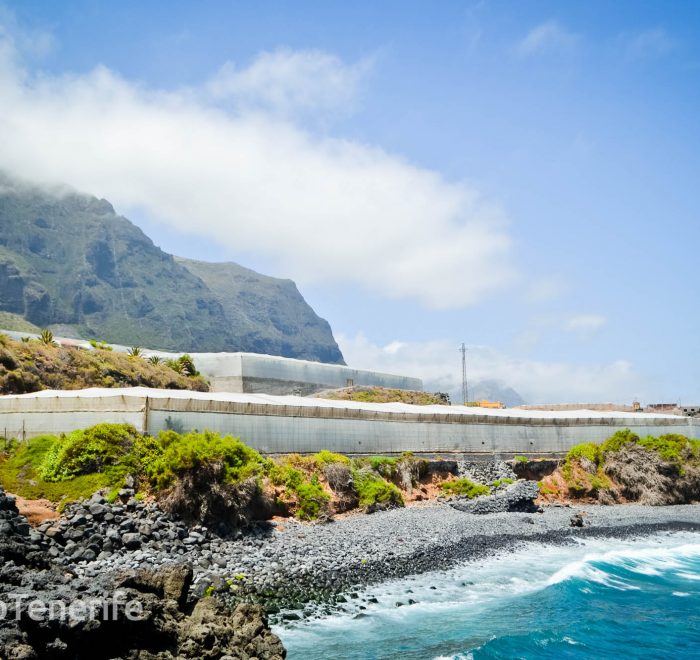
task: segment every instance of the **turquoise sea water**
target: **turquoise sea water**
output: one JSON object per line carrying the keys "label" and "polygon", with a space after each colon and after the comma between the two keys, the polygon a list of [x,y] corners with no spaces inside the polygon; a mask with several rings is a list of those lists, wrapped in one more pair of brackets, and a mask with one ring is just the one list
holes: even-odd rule
{"label": "turquoise sea water", "polygon": [[700,658],[700,534],[674,533],[634,541],[594,540],[566,548],[530,545],[519,551],[444,572],[432,573],[375,587],[350,600],[343,611],[274,628],[288,648],[290,660],[397,658],[474,658]]}

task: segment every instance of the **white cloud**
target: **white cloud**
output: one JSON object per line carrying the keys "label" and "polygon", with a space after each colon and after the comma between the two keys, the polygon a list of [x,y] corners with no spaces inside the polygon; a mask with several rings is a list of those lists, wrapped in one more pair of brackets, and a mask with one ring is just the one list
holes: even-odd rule
{"label": "white cloud", "polygon": [[[212,83],[198,94],[188,90],[166,92],[133,83],[101,66],[84,75],[55,76],[26,73],[17,66],[11,43],[0,41],[0,168],[32,180],[63,182],[112,201],[118,209],[142,208],[170,228],[214,239],[231,253],[254,252],[277,265],[276,273],[305,282],[357,284],[386,297],[411,298],[433,308],[454,308],[474,303],[513,281],[510,237],[503,212],[466,184],[448,181],[442,176],[375,147],[348,140],[315,137],[285,117],[249,108],[227,110],[209,98]],[[227,88],[225,74],[219,76],[220,94],[235,94],[282,104],[347,102],[348,69],[332,56],[285,53],[264,56],[247,70],[233,70]],[[323,85],[308,84],[299,98],[289,90],[316,66]]]}
{"label": "white cloud", "polygon": [[540,278],[530,283],[525,290],[525,298],[526,302],[534,304],[549,302],[560,298],[566,290],[566,285],[560,278]]}
{"label": "white cloud", "polygon": [[0,56],[14,57],[15,52],[20,52],[26,57],[41,59],[48,55],[55,47],[55,40],[49,32],[37,29],[27,29],[19,24],[14,14],[6,7],[0,4]]}
{"label": "white cloud", "polygon": [[549,51],[559,51],[571,49],[579,40],[579,36],[569,31],[553,19],[538,25],[530,30],[520,42],[518,42],[516,49],[521,56],[529,56],[538,54]]}
{"label": "white cloud", "polygon": [[[529,403],[561,403],[630,402],[641,393],[640,384],[642,380],[628,361],[620,360],[599,364],[584,365],[562,362],[546,362],[510,356],[485,346],[470,346],[467,353],[468,379],[472,384],[486,380],[495,380],[515,389]],[[337,339],[348,364],[357,367],[415,376],[423,378],[426,389],[433,391],[456,391],[461,387],[461,357],[456,344],[444,340],[424,342],[393,342],[385,347],[373,343],[362,334],[351,337],[340,334]]]}
{"label": "white cloud", "polygon": [[650,59],[662,57],[676,48],[678,43],[667,31],[662,28],[654,28],[623,37],[626,43],[626,54],[628,59]]}
{"label": "white cloud", "polygon": [[231,100],[236,104],[269,109],[287,114],[295,111],[346,110],[354,105],[362,82],[372,66],[370,59],[348,66],[334,55],[318,50],[297,51],[286,49],[279,49],[273,52],[262,52],[249,67],[243,69],[228,61],[205,85],[214,100]]}
{"label": "white cloud", "polygon": [[607,320],[604,316],[596,314],[580,314],[568,318],[564,324],[564,328],[569,331],[588,336],[598,331],[606,324]]}

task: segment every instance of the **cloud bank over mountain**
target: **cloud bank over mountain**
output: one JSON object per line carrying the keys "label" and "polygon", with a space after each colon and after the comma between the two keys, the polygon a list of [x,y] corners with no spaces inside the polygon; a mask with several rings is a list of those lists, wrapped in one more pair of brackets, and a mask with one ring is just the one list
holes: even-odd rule
{"label": "cloud bank over mountain", "polygon": [[233,252],[253,252],[275,263],[279,272],[302,283],[335,283],[357,285],[391,298],[413,299],[433,309],[457,308],[476,303],[515,280],[510,237],[504,212],[468,184],[453,181],[373,145],[313,133],[293,117],[316,107],[321,112],[351,106],[372,62],[348,64],[321,50],[263,52],[246,68],[228,62],[199,87],[173,90],[152,89],[100,65],[85,73],[53,76],[28,67],[20,52],[21,40],[6,28],[0,32],[0,167],[33,180],[66,183],[112,200],[120,211],[141,208],[173,230],[208,237]]}

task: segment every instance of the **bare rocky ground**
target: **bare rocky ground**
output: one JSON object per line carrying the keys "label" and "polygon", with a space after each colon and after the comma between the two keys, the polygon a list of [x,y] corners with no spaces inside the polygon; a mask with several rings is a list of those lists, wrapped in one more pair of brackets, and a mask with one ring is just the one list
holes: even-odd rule
{"label": "bare rocky ground", "polygon": [[[43,552],[55,562],[83,578],[92,579],[106,572],[167,566],[175,562],[189,562],[194,567],[192,596],[215,594],[230,606],[243,602],[261,603],[272,614],[283,608],[300,607],[310,601],[332,602],[357,587],[395,578],[448,567],[462,561],[483,557],[496,551],[517,547],[524,542],[567,543],[580,536],[641,536],[664,530],[700,530],[700,505],[654,507],[630,505],[564,507],[553,505],[536,512],[467,513],[454,507],[460,501],[420,503],[407,508],[381,511],[368,515],[352,515],[324,524],[301,523],[292,519],[263,523],[233,537],[223,538],[202,526],[191,528],[154,506],[132,501],[111,506],[97,496],[85,504],[72,506],[60,522],[48,521],[32,532],[43,544]],[[529,482],[518,482],[505,491],[528,490]]]}
{"label": "bare rocky ground", "polygon": [[61,545],[59,528],[88,545],[98,543],[93,537],[84,540],[80,530],[100,517],[112,515],[105,506],[99,516],[94,504],[90,520],[85,516],[59,523],[52,535],[31,528],[24,517],[19,514],[14,500],[0,488],[0,657],[4,660],[29,660],[42,658],[164,660],[179,658],[204,659],[283,659],[286,654],[280,640],[270,631],[262,607],[241,603],[233,609],[217,598],[191,598],[193,569],[186,557],[178,557],[179,561],[160,562],[158,567],[148,566],[130,569],[126,564],[110,571],[106,565],[88,575],[80,566],[86,564],[83,554],[72,561],[65,550],[67,542]]}

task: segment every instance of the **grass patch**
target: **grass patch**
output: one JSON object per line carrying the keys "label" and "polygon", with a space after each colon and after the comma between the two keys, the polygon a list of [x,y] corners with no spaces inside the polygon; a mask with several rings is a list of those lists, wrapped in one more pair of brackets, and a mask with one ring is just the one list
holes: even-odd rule
{"label": "grass patch", "polygon": [[600,455],[604,458],[606,453],[619,451],[625,444],[632,443],[639,443],[640,438],[629,429],[624,429],[616,432],[609,438],[602,443],[600,447]]}
{"label": "grass patch", "polygon": [[322,450],[313,456],[313,459],[320,470],[328,465],[338,463],[349,465],[351,463],[350,459],[346,456],[326,450]]}
{"label": "grass patch", "polygon": [[510,478],[505,478],[503,479],[497,480],[495,481],[491,484],[493,488],[498,488],[503,485],[509,485],[514,483],[514,480]]}
{"label": "grass patch", "polygon": [[679,466],[688,461],[695,462],[700,458],[700,440],[693,440],[678,434],[667,434],[657,437],[649,436],[638,440],[638,444],[648,450],[656,452],[663,461],[675,464]]}
{"label": "grass patch", "polygon": [[359,503],[360,507],[364,508],[381,505],[404,506],[404,501],[401,492],[394,484],[390,483],[372,471],[365,468],[353,471],[354,484],[359,496]]}
{"label": "grass patch", "polygon": [[488,495],[490,491],[489,487],[481,484],[476,484],[470,480],[465,478],[460,478],[442,483],[440,487],[445,494],[450,495],[456,495],[465,496],[470,499],[472,499],[481,495]]}
{"label": "grass patch", "polygon": [[7,491],[28,499],[46,499],[55,503],[68,503],[89,497],[96,491],[111,485],[112,476],[102,473],[86,474],[61,483],[44,481],[41,476],[41,469],[47,455],[59,438],[52,436],[42,436],[27,441],[17,446],[0,463],[0,482]]}

